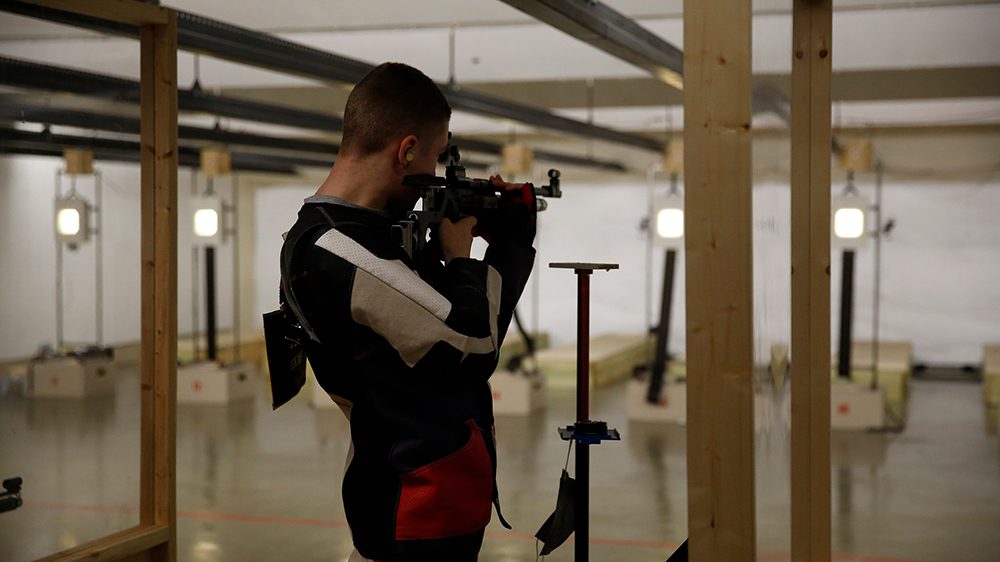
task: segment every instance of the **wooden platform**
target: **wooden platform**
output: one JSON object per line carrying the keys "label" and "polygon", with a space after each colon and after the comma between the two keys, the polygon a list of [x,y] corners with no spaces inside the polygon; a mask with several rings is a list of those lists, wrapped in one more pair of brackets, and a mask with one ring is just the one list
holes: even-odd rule
{"label": "wooden platform", "polygon": [[512,373],[508,371],[498,369],[493,375],[490,380],[494,414],[498,416],[507,415],[527,415],[545,409],[545,378],[540,375],[529,375],[521,373]]}
{"label": "wooden platform", "polygon": [[209,404],[220,405],[242,400],[252,400],[255,393],[253,366],[247,362],[235,363],[223,366],[215,362],[204,361],[180,366],[177,371],[177,404]]}
{"label": "wooden platform", "polygon": [[36,362],[30,372],[30,391],[32,396],[38,398],[84,398],[112,394],[115,387],[115,372],[111,358],[103,357],[80,358],[72,357],[59,357]]}
{"label": "wooden platform", "polygon": [[[252,364],[259,371],[266,372],[266,352],[262,332],[256,331],[242,332],[240,339],[240,361]],[[178,338],[178,362],[183,364],[207,360],[207,351],[204,337],[199,338],[198,353],[196,357],[194,342],[190,337]],[[220,332],[217,337],[217,360],[224,364],[235,363],[234,342],[233,334],[229,332]]]}
{"label": "wooden platform", "polygon": [[990,407],[997,408],[1000,404],[1000,345],[987,345],[984,349],[984,355],[982,368],[983,376],[983,392],[984,402]]}
{"label": "wooden platform", "polygon": [[[687,423],[687,383],[672,381],[668,379],[660,391],[660,399],[655,405],[647,402],[648,380],[633,377],[628,383],[626,393],[627,399],[628,417],[630,421],[649,422],[661,422],[684,425]],[[783,427],[788,427],[787,415],[779,416],[772,397],[761,392],[754,392],[754,418],[755,430],[766,430],[769,424],[777,423]]]}
{"label": "wooden platform", "polygon": [[866,430],[881,429],[886,427],[886,400],[883,387],[872,389],[867,385],[846,382],[842,383],[836,382],[832,385],[831,398],[831,428],[847,430]]}
{"label": "wooden platform", "polygon": [[[592,387],[602,386],[629,379],[635,367],[649,362],[655,339],[652,335],[634,334],[606,334],[590,339],[590,379]],[[576,343],[541,351],[538,355],[539,368],[546,378],[548,386],[554,388],[571,388],[576,386]]]}
{"label": "wooden platform", "polygon": [[[913,343],[901,341],[879,341],[878,352],[878,370],[888,372],[902,372],[911,373],[913,365]],[[873,363],[873,351],[874,347],[871,341],[858,340],[853,343],[851,360],[852,368],[857,369],[870,369]]]}
{"label": "wooden platform", "polygon": [[[905,421],[906,403],[913,365],[913,350],[911,342],[893,341],[880,341],[879,346],[877,370],[877,387],[882,389],[886,406],[890,415],[900,422]],[[870,387],[873,376],[873,346],[871,341],[855,341],[852,346],[850,382],[865,387]],[[831,367],[831,375],[835,380],[837,376],[836,366]],[[832,363],[836,365],[836,356]]]}
{"label": "wooden platform", "polygon": [[[307,363],[306,386],[301,393],[308,395],[311,406],[317,409],[334,409],[338,407],[329,394],[324,391],[316,381],[311,365]],[[511,358],[525,351],[525,344],[517,330],[509,332],[501,348],[498,373],[504,370],[507,362]],[[543,407],[544,389],[535,388],[533,399],[536,401],[525,405],[525,414]],[[543,350],[549,346],[549,335],[545,332],[534,335],[537,349]],[[265,359],[262,369],[266,373],[266,350],[261,350],[262,355]],[[521,406],[513,406],[513,413],[519,413]],[[515,385],[520,381],[515,381]]]}
{"label": "wooden platform", "polygon": [[[260,371],[266,374],[266,354],[262,331],[246,331],[241,338],[241,361],[250,363]],[[128,342],[110,346],[114,352],[114,363],[116,367],[138,367],[141,348],[139,342]],[[189,363],[195,360],[205,360],[206,351],[203,339],[199,345],[199,354],[195,359],[193,340],[183,337],[178,339],[178,362]],[[31,356],[0,361],[0,377],[9,374],[17,374],[28,371],[32,360]],[[232,363],[234,358],[232,333],[224,332],[219,334],[217,342],[219,359],[224,363]]]}
{"label": "wooden platform", "polygon": [[[522,354],[526,351],[526,346],[520,333],[512,326],[504,340],[501,350],[499,363],[502,367],[506,365],[510,358]],[[535,334],[530,334],[535,341],[536,351],[540,351],[549,348],[550,344],[550,337],[548,331]]]}

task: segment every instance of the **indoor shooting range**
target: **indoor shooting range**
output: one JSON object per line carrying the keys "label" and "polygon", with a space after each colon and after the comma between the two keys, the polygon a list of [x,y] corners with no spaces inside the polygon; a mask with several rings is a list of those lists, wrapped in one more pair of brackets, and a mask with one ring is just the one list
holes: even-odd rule
{"label": "indoor shooting range", "polygon": [[1000,2],[975,0],[374,0],[7,0],[0,6],[0,560],[8,562],[997,562],[1000,547]]}

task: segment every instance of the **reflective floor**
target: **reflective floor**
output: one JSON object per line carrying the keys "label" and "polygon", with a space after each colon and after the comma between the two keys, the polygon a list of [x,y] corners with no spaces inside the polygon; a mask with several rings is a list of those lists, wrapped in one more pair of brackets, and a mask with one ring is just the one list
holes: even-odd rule
{"label": "reflective floor", "polygon": [[[347,426],[338,410],[313,411],[302,397],[272,414],[262,382],[256,401],[224,407],[183,405],[178,411],[178,513],[180,561],[344,561],[352,548],[338,493],[347,449]],[[1000,459],[995,416],[986,416],[978,384],[914,381],[906,432],[896,434],[835,433],[832,441],[833,545],[836,560],[893,562],[916,561],[1000,562]],[[23,476],[25,507],[0,516],[0,561],[23,562],[132,526],[138,522],[138,380],[134,372],[120,374],[115,397],[85,400],[32,400],[19,396],[15,384],[0,399],[0,477]],[[591,561],[662,562],[686,534],[685,433],[682,427],[629,424],[625,416],[625,388],[620,386],[594,392],[592,413],[623,431],[623,442],[602,445],[592,451]],[[549,410],[531,417],[498,419],[501,494],[505,513],[516,529],[511,532],[491,524],[480,559],[485,562],[528,561],[535,560],[534,532],[554,507],[556,486],[568,450],[555,431],[573,417],[573,396],[567,391],[549,392]],[[787,396],[774,397],[774,414],[757,439],[758,559],[789,560],[788,432],[779,413]],[[572,546],[565,545],[546,560],[572,561]]]}

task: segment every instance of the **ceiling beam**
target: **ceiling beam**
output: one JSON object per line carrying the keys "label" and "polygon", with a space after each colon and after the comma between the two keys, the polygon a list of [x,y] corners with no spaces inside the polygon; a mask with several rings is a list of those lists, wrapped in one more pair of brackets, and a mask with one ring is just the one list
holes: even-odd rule
{"label": "ceiling beam", "polygon": [[[256,31],[178,10],[178,46],[184,49],[247,65],[274,70],[327,82],[356,84],[374,65],[283,39],[275,35]],[[654,151],[662,150],[663,144],[647,136],[625,133],[562,117],[537,108],[500,99],[485,94],[467,91],[451,85],[438,84],[455,109],[492,117],[507,118],[533,126]],[[134,27],[19,1],[10,1],[3,5],[3,10],[102,32],[133,37],[137,35]]]}
{"label": "ceiling beam", "polygon": [[663,150],[663,143],[651,137],[622,132],[564,117],[537,108],[511,103],[482,93],[441,84],[441,88],[454,109],[491,117],[519,121],[537,127],[554,130],[576,136],[636,147],[656,152]]}
{"label": "ceiling beam", "polygon": [[582,41],[650,73],[662,82],[679,90],[683,89],[683,52],[676,47],[626,16],[597,1],[563,0],[501,0],[505,3]]}
{"label": "ceiling beam", "polygon": [[[930,99],[1000,97],[1000,66],[938,67],[907,69],[847,70],[835,71],[833,75],[833,98],[835,102],[913,100]],[[567,80],[517,81],[464,83],[464,88],[479,91],[489,91],[514,101],[531,102],[550,108],[586,108],[590,106],[587,81],[580,78]],[[652,77],[631,78],[598,78],[593,81],[594,107],[621,107],[679,105],[683,103],[682,94]],[[765,83],[772,84],[788,92],[791,75],[779,73],[758,74],[753,77],[754,84]],[[308,89],[288,87],[288,91]]]}
{"label": "ceiling beam", "polygon": [[[546,150],[533,149],[533,158],[555,164],[563,164],[613,172],[623,172],[627,169],[621,162],[608,160],[598,160],[593,158],[570,155]],[[495,155],[501,154],[502,144],[481,140],[477,140],[466,138],[453,137],[453,141],[461,149],[474,152],[480,152]],[[463,165],[470,166],[463,157]]]}
{"label": "ceiling beam", "polygon": [[[834,102],[858,102],[1000,97],[1000,65],[960,67],[936,67],[912,69],[844,70],[834,72],[832,85]],[[462,82],[463,89],[493,94],[520,103],[533,104],[539,107],[569,109],[603,108],[680,106],[683,102],[682,93],[651,77],[594,78],[592,92],[585,78],[540,80]],[[291,106],[334,113],[342,112],[348,92],[333,90],[318,84],[292,86],[242,87],[225,88],[219,93],[262,102],[285,103]],[[766,73],[753,76],[754,85],[765,83],[775,86],[787,93],[791,75],[780,73]]]}

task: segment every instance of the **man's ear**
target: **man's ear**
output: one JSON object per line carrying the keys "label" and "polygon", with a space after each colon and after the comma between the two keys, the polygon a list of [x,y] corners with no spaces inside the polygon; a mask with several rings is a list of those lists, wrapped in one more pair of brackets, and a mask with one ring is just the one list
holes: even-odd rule
{"label": "man's ear", "polygon": [[400,143],[397,152],[397,161],[399,165],[405,168],[415,159],[415,148],[417,144],[417,137],[414,135],[407,135]]}

